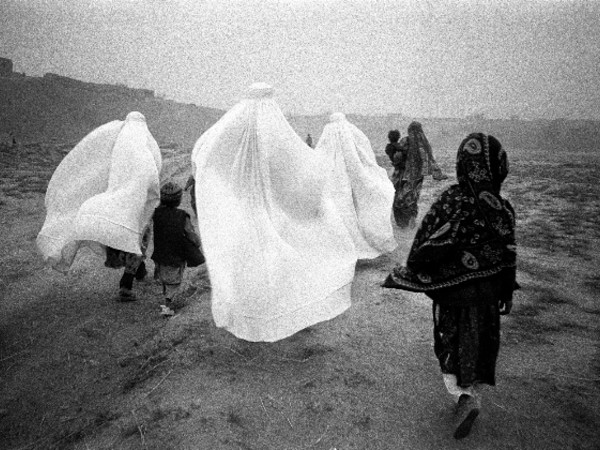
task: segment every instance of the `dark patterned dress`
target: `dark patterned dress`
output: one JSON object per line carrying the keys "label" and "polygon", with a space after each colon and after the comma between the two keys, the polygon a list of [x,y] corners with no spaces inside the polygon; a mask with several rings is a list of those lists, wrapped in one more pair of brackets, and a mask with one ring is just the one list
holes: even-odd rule
{"label": "dark patterned dress", "polygon": [[403,228],[411,227],[414,228],[414,222],[418,215],[418,204],[423,184],[423,177],[415,179],[403,179],[399,184],[395,197],[393,205],[394,218],[398,227]]}
{"label": "dark patterned dress", "polygon": [[514,280],[513,269],[507,269],[494,276],[478,279],[453,287],[427,293],[429,297],[433,299],[434,347],[435,354],[439,362],[442,373],[457,375],[457,386],[466,387],[479,383],[495,385],[495,368],[500,345],[500,319],[499,304],[500,300],[511,296]]}
{"label": "dark patterned dress", "polygon": [[500,187],[508,172],[507,154],[495,138],[481,134],[471,134],[461,143],[457,158],[457,184],[448,188],[433,205],[423,220],[415,238],[405,266],[397,266],[385,281],[384,287],[402,289],[415,292],[423,292],[433,300],[434,349],[443,373],[456,375],[459,387],[467,387],[477,383],[495,384],[495,370],[500,340],[500,303],[511,300],[516,285],[516,250],[514,230],[515,224],[514,210],[508,201],[500,197]]}

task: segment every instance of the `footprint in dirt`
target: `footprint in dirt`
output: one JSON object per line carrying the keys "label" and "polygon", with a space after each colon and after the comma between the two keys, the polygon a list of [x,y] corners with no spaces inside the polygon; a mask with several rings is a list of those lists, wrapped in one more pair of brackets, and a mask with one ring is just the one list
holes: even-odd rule
{"label": "footprint in dirt", "polygon": [[333,348],[325,345],[320,344],[316,344],[305,348],[301,350],[301,355],[300,359],[305,360],[309,359],[315,356],[319,356],[333,351]]}
{"label": "footprint in dirt", "polygon": [[352,371],[350,375],[344,377],[343,380],[345,385],[351,388],[357,388],[364,384],[368,386],[372,386],[375,385],[375,381],[371,379],[367,376],[361,373],[356,371]]}

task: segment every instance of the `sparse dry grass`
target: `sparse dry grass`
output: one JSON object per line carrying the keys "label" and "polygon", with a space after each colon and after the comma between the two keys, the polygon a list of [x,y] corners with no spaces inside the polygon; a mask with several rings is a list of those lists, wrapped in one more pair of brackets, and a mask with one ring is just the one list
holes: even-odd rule
{"label": "sparse dry grass", "polygon": [[540,164],[528,162],[512,164],[510,176],[507,183],[507,191],[516,209],[518,222],[518,243],[552,252],[563,252],[570,256],[581,257],[589,260],[593,259],[595,249],[588,244],[600,241],[600,184],[596,176],[600,167],[597,163],[573,163],[564,156],[562,160]]}
{"label": "sparse dry grass", "polygon": [[[446,403],[436,363],[432,358],[429,303],[417,294],[396,295],[378,288],[393,261],[385,258],[358,264],[353,307],[339,319],[307,330],[279,343],[267,344],[246,343],[213,326],[206,284],[199,275],[186,280],[176,318],[159,317],[160,288],[150,282],[135,285],[142,299],[134,304],[118,304],[113,299],[119,275],[106,269],[99,269],[93,255],[86,255],[67,277],[42,270],[34,241],[43,217],[43,187],[65,150],[61,148],[43,153],[40,145],[19,160],[0,157],[0,205],[2,219],[0,287],[11,301],[0,303],[4,315],[0,322],[0,445],[10,449],[181,449],[201,445],[213,449],[244,448],[379,449],[452,447],[450,405]],[[513,312],[504,319],[498,388],[486,392],[483,414],[466,445],[487,450],[501,448],[592,449],[600,424],[600,349],[598,345],[598,262],[598,185],[591,185],[597,166],[588,155],[575,162],[561,156],[512,150],[512,170],[505,189],[518,213],[519,280],[524,288],[516,294]],[[188,178],[189,149],[166,154],[162,177]],[[426,182],[420,205],[421,214],[448,183]],[[377,157],[389,168],[385,154]]]}

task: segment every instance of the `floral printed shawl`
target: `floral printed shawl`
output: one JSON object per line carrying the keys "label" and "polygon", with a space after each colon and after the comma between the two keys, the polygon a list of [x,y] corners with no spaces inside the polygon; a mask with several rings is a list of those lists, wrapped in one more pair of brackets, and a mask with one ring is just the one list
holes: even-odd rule
{"label": "floral printed shawl", "polygon": [[515,223],[514,211],[509,202],[500,196],[500,187],[508,172],[508,162],[506,153],[499,142],[492,136],[477,133],[467,136],[460,145],[457,157],[457,184],[450,186],[433,205],[425,217],[416,235],[405,266],[397,266],[385,281],[384,286],[418,292],[428,292],[460,284],[473,279],[487,277],[516,266]]}
{"label": "floral printed shawl", "polygon": [[443,180],[449,178],[443,174],[436,161],[433,155],[432,148],[423,130],[421,123],[414,121],[409,124],[408,131],[408,135],[400,141],[401,146],[406,150],[406,167],[403,173],[403,178],[407,180],[416,180],[432,174],[435,180]]}

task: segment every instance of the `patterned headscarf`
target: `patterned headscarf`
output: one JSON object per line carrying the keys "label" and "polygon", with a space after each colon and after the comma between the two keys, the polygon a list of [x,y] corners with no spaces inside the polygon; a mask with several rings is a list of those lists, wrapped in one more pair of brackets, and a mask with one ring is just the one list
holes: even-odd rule
{"label": "patterned headscarf", "polygon": [[459,148],[457,158],[457,184],[450,186],[433,205],[425,217],[416,235],[405,266],[395,267],[383,286],[421,292],[430,291],[460,284],[471,279],[487,277],[499,273],[502,269],[516,266],[515,225],[514,210],[508,201],[500,196],[500,187],[508,173],[508,162],[506,153],[496,138],[479,133],[466,136]]}
{"label": "patterned headscarf", "polygon": [[407,140],[408,144],[408,153],[406,165],[405,178],[411,180],[431,175],[436,165],[434,160],[431,146],[423,130],[420,122],[413,121],[409,124]]}

